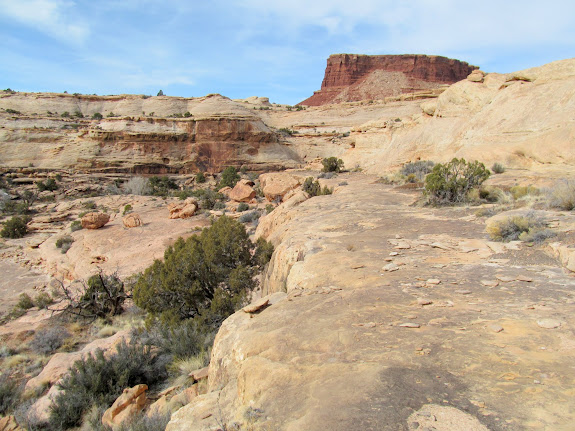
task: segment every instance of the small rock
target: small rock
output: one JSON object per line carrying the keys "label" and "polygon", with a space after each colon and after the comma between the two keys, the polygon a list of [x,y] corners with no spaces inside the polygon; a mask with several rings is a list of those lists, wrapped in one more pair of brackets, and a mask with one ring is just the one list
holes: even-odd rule
{"label": "small rock", "polygon": [[495,280],[481,280],[480,283],[484,286],[493,288],[499,286],[499,282]]}
{"label": "small rock", "polygon": [[561,326],[561,322],[555,319],[542,319],[537,321],[538,326],[539,326],[546,329],[553,329],[557,328]]}
{"label": "small rock", "polygon": [[389,272],[397,271],[399,268],[399,266],[394,263],[390,263],[386,265],[383,268],[384,271]]}
{"label": "small rock", "polygon": [[437,279],[429,279],[425,282],[428,284],[435,285],[439,285],[441,282],[441,280]]}
{"label": "small rock", "polygon": [[493,325],[489,325],[489,329],[494,332],[497,333],[501,332],[505,329],[501,326],[496,324],[491,324]]}
{"label": "small rock", "polygon": [[505,283],[514,281],[518,278],[515,277],[512,277],[508,276],[497,275],[496,278],[500,281],[505,282],[507,282]]}
{"label": "small rock", "polygon": [[209,374],[209,366],[193,371],[189,374],[189,378],[190,377],[197,381],[208,378]]}
{"label": "small rock", "polygon": [[127,228],[132,228],[142,226],[143,223],[138,213],[131,213],[122,218],[122,222],[123,220],[123,225]]}
{"label": "small rock", "polygon": [[389,256],[398,256],[399,254],[399,252],[391,252],[390,251]]}
{"label": "small rock", "polygon": [[431,244],[432,249],[433,248],[438,248],[444,250],[449,250],[452,248],[442,243],[438,242],[435,242]]}
{"label": "small rock", "polygon": [[420,328],[421,326],[420,324],[411,322],[405,322],[407,323],[403,323],[397,326],[400,326],[398,327],[413,328]]}
{"label": "small rock", "polygon": [[422,298],[418,298],[417,300],[417,304],[422,306],[429,305],[433,303],[434,302],[428,299]]}
{"label": "small rock", "polygon": [[518,281],[527,282],[532,282],[533,280],[533,279],[527,276],[523,275],[519,275],[517,278]]}
{"label": "small rock", "polygon": [[399,242],[397,246],[394,247],[394,249],[400,249],[398,250],[407,249],[411,249],[411,245],[405,242]]}
{"label": "small rock", "polygon": [[464,295],[467,295],[472,293],[472,291],[468,290],[455,290],[455,294],[456,293]]}
{"label": "small rock", "polygon": [[243,308],[242,310],[247,313],[255,313],[266,307],[269,303],[269,298],[262,298],[244,307]]}

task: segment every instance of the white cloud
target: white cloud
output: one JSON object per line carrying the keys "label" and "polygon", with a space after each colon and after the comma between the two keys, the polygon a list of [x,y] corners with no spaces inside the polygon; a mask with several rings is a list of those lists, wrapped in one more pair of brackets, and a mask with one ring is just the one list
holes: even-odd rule
{"label": "white cloud", "polygon": [[58,39],[71,43],[80,43],[84,41],[89,34],[89,30],[85,23],[77,22],[71,14],[76,4],[72,1],[64,0],[0,0],[0,15],[28,26]]}

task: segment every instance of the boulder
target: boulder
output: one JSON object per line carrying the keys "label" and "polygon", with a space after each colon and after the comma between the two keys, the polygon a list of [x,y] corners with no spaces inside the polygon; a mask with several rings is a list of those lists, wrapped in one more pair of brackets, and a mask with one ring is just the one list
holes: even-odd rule
{"label": "boulder", "polygon": [[235,186],[229,193],[229,198],[237,202],[249,202],[256,197],[256,191],[252,188],[253,182],[246,180],[240,180]]}
{"label": "boulder", "polygon": [[484,80],[485,74],[482,70],[476,69],[467,76],[467,81],[482,83]]}
{"label": "boulder", "polygon": [[168,205],[168,209],[170,213],[169,218],[171,219],[175,219],[179,218],[183,219],[188,218],[193,216],[197,210],[199,206],[197,200],[190,197],[182,202],[172,203]]}
{"label": "boulder", "polygon": [[261,188],[264,195],[270,202],[277,199],[282,199],[289,191],[298,188],[303,182],[305,178],[297,176],[284,172],[277,172],[275,173],[267,173],[260,175],[259,179]]}
{"label": "boulder", "polygon": [[124,227],[131,228],[140,226],[144,225],[138,213],[132,213],[127,215],[122,219]]}
{"label": "boulder", "polygon": [[109,222],[110,218],[109,214],[96,212],[91,212],[84,215],[81,220],[82,227],[86,229],[98,229],[102,227]]}
{"label": "boulder", "polygon": [[163,416],[169,413],[173,413],[183,406],[188,404],[199,395],[198,384],[195,384],[183,390],[182,391],[180,386],[171,387],[159,394],[160,398],[152,404],[150,406],[146,413],[148,417],[159,415]]}
{"label": "boulder", "polygon": [[7,416],[5,417],[0,419],[0,431],[24,431],[24,429],[19,426],[16,421],[14,416]]}
{"label": "boulder", "polygon": [[232,190],[232,188],[228,186],[226,186],[218,190],[218,193],[222,194],[226,196],[230,196],[229,195]]}
{"label": "boulder", "polygon": [[123,393],[116,400],[110,408],[104,412],[102,419],[102,424],[111,428],[115,429],[125,422],[133,419],[135,415],[141,412],[145,406],[147,400],[146,393],[148,386],[144,384],[140,384],[130,388],[124,389]]}

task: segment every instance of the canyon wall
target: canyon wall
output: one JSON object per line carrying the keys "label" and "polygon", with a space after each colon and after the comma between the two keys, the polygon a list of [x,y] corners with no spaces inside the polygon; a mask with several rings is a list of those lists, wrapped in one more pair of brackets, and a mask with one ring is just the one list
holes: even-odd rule
{"label": "canyon wall", "polygon": [[332,103],[376,99],[438,88],[446,84],[452,84],[466,78],[477,67],[461,61],[439,56],[413,55],[380,55],[376,56],[349,54],[337,54],[329,56],[321,89],[311,97],[303,101],[300,105],[317,106]]}

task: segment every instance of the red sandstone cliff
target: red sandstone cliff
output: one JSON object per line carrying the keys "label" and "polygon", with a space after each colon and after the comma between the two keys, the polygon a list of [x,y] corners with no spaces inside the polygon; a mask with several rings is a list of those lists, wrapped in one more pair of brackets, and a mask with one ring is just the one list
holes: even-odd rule
{"label": "red sandstone cliff", "polygon": [[413,55],[380,55],[376,56],[349,54],[335,54],[328,58],[325,74],[320,91],[315,92],[313,96],[300,103],[304,105],[315,106],[346,101],[354,101],[370,99],[380,99],[391,96],[436,88],[446,84],[452,84],[465,78],[474,70],[479,68],[460,61],[439,56]]}

